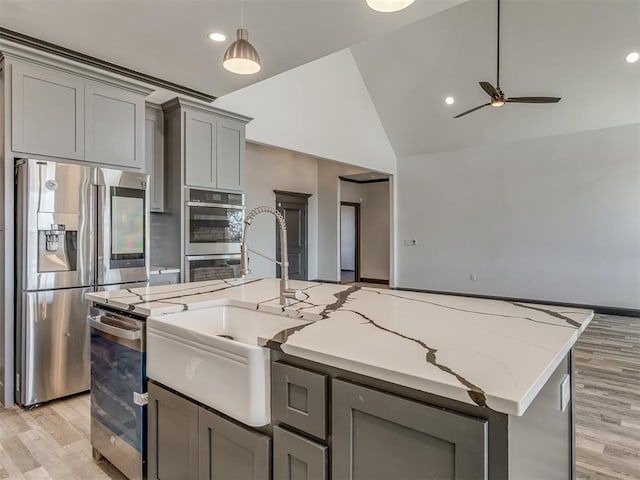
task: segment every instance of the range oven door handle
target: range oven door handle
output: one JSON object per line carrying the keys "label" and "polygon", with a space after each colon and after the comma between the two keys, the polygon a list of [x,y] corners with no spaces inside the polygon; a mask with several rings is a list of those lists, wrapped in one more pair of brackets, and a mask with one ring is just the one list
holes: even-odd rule
{"label": "range oven door handle", "polygon": [[97,316],[89,316],[88,318],[90,326],[94,328],[99,331],[112,335],[116,337],[121,338],[128,340],[139,340],[142,335],[142,330],[138,329],[134,330],[130,330],[122,328],[107,324],[102,321],[103,315],[99,315]]}

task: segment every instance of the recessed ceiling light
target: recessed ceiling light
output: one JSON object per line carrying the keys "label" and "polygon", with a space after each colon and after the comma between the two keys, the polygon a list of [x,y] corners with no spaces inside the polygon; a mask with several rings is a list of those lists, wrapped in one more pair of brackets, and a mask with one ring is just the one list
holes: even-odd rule
{"label": "recessed ceiling light", "polygon": [[453,97],[449,96],[444,99],[446,100],[444,100],[447,105],[451,105],[454,104],[455,100]]}
{"label": "recessed ceiling light", "polygon": [[209,37],[212,41],[218,42],[222,42],[226,40],[226,35],[225,35],[221,33],[216,32],[209,34],[208,38]]}
{"label": "recessed ceiling light", "polygon": [[629,63],[633,63],[637,62],[640,58],[640,53],[635,51],[630,53],[626,56],[626,61]]}

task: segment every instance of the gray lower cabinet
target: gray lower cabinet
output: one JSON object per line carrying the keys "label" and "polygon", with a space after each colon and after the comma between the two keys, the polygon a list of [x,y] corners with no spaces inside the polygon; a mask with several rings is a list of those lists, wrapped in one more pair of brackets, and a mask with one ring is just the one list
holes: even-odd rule
{"label": "gray lower cabinet", "polygon": [[103,84],[90,82],[85,85],[85,160],[98,163],[140,169],[144,169],[144,142],[145,110],[144,97],[137,93]]}
{"label": "gray lower cabinet", "polygon": [[271,438],[258,432],[250,430],[228,420],[208,410],[200,408],[199,413],[199,480],[269,480],[271,471]]}
{"label": "gray lower cabinet", "polygon": [[16,152],[32,153],[74,159],[84,159],[84,104],[85,84],[81,78],[55,70],[24,63],[15,62],[11,66],[12,96],[11,94],[12,150]]}
{"label": "gray lower cabinet", "polygon": [[197,468],[198,462],[198,406],[186,399],[150,382],[148,386],[149,401],[148,406],[148,478],[152,480],[196,480],[198,476]]}
{"label": "gray lower cabinet", "polygon": [[149,186],[150,212],[164,212],[165,208],[164,203],[164,193],[165,189],[164,180],[164,126],[163,113],[160,106],[155,106],[151,104],[147,104],[145,111],[145,171],[149,176]]}
{"label": "gray lower cabinet", "polygon": [[271,476],[271,438],[261,433],[244,427],[224,418],[209,410],[150,381],[148,387],[149,400],[148,407],[148,479],[156,480],[269,480]]}
{"label": "gray lower cabinet", "polygon": [[328,480],[328,447],[291,432],[278,426],[274,426],[273,433],[273,463],[274,479],[279,480]]}
{"label": "gray lower cabinet", "polygon": [[274,420],[281,422],[323,440],[326,438],[326,404],[328,376],[280,362],[272,362],[272,413]]}
{"label": "gray lower cabinet", "polygon": [[332,480],[372,480],[436,478],[440,480],[486,480],[488,476],[488,421],[459,414],[355,384],[334,379],[332,383]]}

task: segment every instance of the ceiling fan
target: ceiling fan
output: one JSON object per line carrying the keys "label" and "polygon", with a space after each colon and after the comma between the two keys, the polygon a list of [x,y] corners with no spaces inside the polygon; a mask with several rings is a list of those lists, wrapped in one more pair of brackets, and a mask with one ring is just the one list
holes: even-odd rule
{"label": "ceiling fan", "polygon": [[499,79],[500,71],[500,0],[497,0],[497,69],[496,87],[494,87],[491,83],[483,81],[479,83],[481,87],[491,98],[489,102],[466,111],[453,118],[459,118],[487,106],[499,107],[507,103],[534,103],[538,104],[545,103],[557,103],[562,99],[558,97],[506,97],[500,87]]}

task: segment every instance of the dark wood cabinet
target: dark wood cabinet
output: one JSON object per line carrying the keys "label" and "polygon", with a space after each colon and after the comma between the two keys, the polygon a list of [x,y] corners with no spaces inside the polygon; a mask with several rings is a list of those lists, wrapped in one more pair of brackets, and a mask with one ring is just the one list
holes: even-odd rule
{"label": "dark wood cabinet", "polygon": [[488,421],[455,413],[401,397],[351,383],[334,379],[332,383],[332,479],[337,480],[369,480],[397,478],[407,479],[432,478],[443,480],[486,480],[488,476]]}
{"label": "dark wood cabinet", "polygon": [[153,383],[148,383],[149,400],[148,407],[148,478],[152,480],[196,480],[198,476],[197,468],[198,462],[198,406],[190,401],[167,390]]}
{"label": "dark wood cabinet", "polygon": [[269,480],[271,469],[271,437],[243,427],[220,416],[206,409],[199,408],[199,454],[199,480]]}
{"label": "dark wood cabinet", "polygon": [[273,432],[273,469],[274,478],[278,480],[328,480],[328,447],[282,428],[275,425]]}
{"label": "dark wood cabinet", "polygon": [[269,480],[271,476],[271,438],[264,434],[242,426],[150,381],[148,385],[149,400],[148,417],[148,479],[156,480]]}

